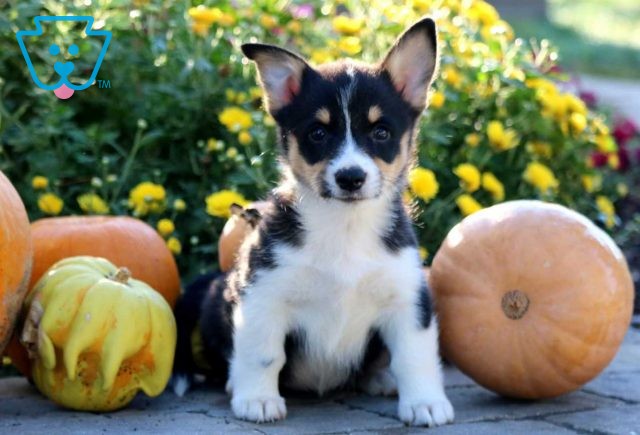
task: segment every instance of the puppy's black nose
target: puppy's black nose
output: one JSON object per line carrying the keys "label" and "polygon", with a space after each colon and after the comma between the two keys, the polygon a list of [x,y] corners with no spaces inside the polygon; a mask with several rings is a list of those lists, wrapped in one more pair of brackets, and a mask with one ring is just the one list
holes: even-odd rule
{"label": "puppy's black nose", "polygon": [[342,169],[336,172],[335,177],[336,182],[339,187],[344,190],[350,192],[354,192],[361,188],[365,181],[367,174],[361,168],[357,166],[353,166],[348,168]]}

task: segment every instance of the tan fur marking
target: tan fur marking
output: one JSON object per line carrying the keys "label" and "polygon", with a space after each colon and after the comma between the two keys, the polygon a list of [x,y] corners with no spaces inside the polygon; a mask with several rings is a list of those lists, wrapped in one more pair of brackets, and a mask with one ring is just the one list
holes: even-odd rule
{"label": "tan fur marking", "polygon": [[408,167],[410,155],[409,142],[411,135],[415,133],[410,131],[404,133],[400,141],[400,151],[394,160],[390,164],[379,158],[374,159],[376,164],[380,170],[384,179],[391,182],[395,181],[403,170]]}
{"label": "tan fur marking", "polygon": [[299,149],[299,145],[295,137],[290,135],[288,138],[288,155],[289,165],[294,174],[303,180],[317,192],[319,193],[321,189],[320,182],[320,175],[325,168],[327,162],[319,162],[313,165],[309,165],[304,159],[300,153]]}
{"label": "tan fur marking", "polygon": [[325,107],[321,107],[316,113],[315,116],[317,120],[324,124],[329,125],[330,123],[331,118],[329,110]]}
{"label": "tan fur marking", "polygon": [[382,112],[381,108],[377,105],[373,105],[375,106],[371,106],[368,112],[368,121],[372,124],[378,121],[382,116]]}

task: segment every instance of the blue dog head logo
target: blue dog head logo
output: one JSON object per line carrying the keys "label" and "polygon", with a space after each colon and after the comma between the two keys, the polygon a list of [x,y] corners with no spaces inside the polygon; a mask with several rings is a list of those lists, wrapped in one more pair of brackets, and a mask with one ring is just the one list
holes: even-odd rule
{"label": "blue dog head logo", "polygon": [[[53,90],[57,97],[63,99],[70,98],[74,92],[86,89],[94,82],[110,42],[112,36],[110,31],[92,29],[94,21],[93,17],[87,16],[39,16],[34,19],[36,30],[22,30],[17,32],[16,35],[19,45],[34,83],[39,87],[46,90]],[[87,22],[85,30],[87,36],[99,36],[105,38],[96,62],[89,79],[84,84],[74,84],[69,79],[70,74],[74,71],[75,66],[72,61],[64,61],[64,55],[58,45],[54,44],[50,45],[49,50],[49,54],[55,57],[54,69],[59,77],[58,81],[52,84],[45,84],[39,78],[34,67],[29,54],[25,46],[24,38],[43,35],[42,23],[53,22],[61,22],[59,21],[80,22]],[[80,53],[77,45],[73,44],[68,47],[67,52],[69,56],[76,56]]]}

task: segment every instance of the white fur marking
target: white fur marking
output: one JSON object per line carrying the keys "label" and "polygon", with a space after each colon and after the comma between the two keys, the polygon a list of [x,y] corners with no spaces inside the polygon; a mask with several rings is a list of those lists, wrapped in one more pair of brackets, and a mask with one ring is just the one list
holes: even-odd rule
{"label": "white fur marking", "polygon": [[[333,159],[328,166],[325,177],[325,181],[329,187],[333,196],[340,196],[341,190],[337,184],[335,178],[336,173],[340,170],[356,166],[364,170],[366,174],[366,180],[359,193],[364,198],[372,198],[380,193],[382,177],[379,169],[374,160],[359,148],[353,136],[351,125],[351,117],[348,108],[351,97],[356,80],[352,78],[348,86],[340,92],[340,102],[345,120],[345,141],[338,156]],[[353,77],[353,72],[349,75]]]}

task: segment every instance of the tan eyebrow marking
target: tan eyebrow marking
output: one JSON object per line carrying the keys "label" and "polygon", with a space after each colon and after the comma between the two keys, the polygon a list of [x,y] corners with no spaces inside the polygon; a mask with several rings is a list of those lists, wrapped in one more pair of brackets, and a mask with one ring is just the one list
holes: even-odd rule
{"label": "tan eyebrow marking", "polygon": [[325,107],[322,107],[317,111],[315,115],[316,119],[322,123],[327,125],[330,124],[330,120],[331,118],[329,110]]}
{"label": "tan eyebrow marking", "polygon": [[368,121],[373,124],[374,123],[378,121],[382,116],[382,112],[381,108],[377,105],[373,105],[375,106],[371,106],[368,112]]}

